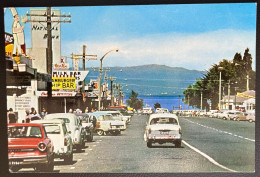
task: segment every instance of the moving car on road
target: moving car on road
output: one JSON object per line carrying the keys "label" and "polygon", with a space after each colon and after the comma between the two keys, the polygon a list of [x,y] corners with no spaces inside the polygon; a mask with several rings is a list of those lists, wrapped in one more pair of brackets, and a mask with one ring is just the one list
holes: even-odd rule
{"label": "moving car on road", "polygon": [[50,138],[48,138],[45,132],[43,125],[39,124],[29,123],[20,123],[18,124],[8,124],[8,148],[9,168],[11,172],[16,172],[22,168],[34,168],[37,170],[45,172],[49,172],[53,171],[54,167],[54,155],[53,148],[54,150],[53,144]]}
{"label": "moving car on road", "polygon": [[156,108],[155,114],[156,113],[169,113],[168,109],[164,108]]}
{"label": "moving car on road", "polygon": [[56,113],[52,114],[47,114],[45,117],[45,119],[60,119],[64,121],[66,125],[67,130],[71,132],[71,135],[73,144],[73,148],[75,148],[79,151],[81,149],[85,147],[85,137],[86,135],[84,127],[81,126],[79,116],[78,118],[75,114],[69,113]]}
{"label": "moving car on road", "polygon": [[248,116],[247,114],[246,118],[250,123],[252,122],[255,122],[255,113],[248,113]]}
{"label": "moving car on road", "polygon": [[181,147],[182,136],[181,129],[178,118],[175,114],[151,114],[149,118],[146,126],[144,135],[144,139],[147,143],[147,147],[152,147],[152,144],[155,143],[163,144],[166,143],[174,143],[176,147]]}
{"label": "moving car on road", "polygon": [[142,114],[147,115],[149,115],[153,113],[154,112],[152,107],[145,107],[147,108],[143,108]]}
{"label": "moving car on road", "polygon": [[37,120],[30,122],[33,123],[39,123],[43,125],[47,134],[47,136],[53,140],[54,150],[54,157],[64,159],[64,162],[68,164],[71,164],[73,161],[73,148],[72,139],[69,133],[63,120],[55,119],[51,119],[49,120]]}

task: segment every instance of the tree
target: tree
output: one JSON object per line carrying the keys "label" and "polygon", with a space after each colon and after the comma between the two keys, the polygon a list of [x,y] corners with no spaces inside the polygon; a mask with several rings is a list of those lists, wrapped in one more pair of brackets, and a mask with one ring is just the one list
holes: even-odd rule
{"label": "tree", "polygon": [[138,93],[137,93],[132,90],[131,95],[130,93],[129,99],[126,100],[126,102],[128,105],[136,110],[144,108],[143,107],[143,99],[138,99],[137,96],[138,98]]}
{"label": "tree", "polygon": [[160,102],[159,104],[158,102],[154,104],[155,111],[157,108],[161,108]]}
{"label": "tree", "polygon": [[207,100],[211,100],[212,106],[213,109],[217,107],[218,103],[219,95],[219,80],[220,72],[219,67],[224,68],[221,70],[222,78],[221,76],[222,88],[222,95],[228,95],[228,86],[230,83],[230,95],[234,95],[238,92],[242,92],[246,90],[246,84],[247,80],[246,77],[248,74],[251,81],[249,84],[250,89],[255,89],[255,83],[256,73],[252,69],[252,57],[250,53],[248,47],[244,53],[243,59],[240,53],[236,53],[232,61],[228,61],[227,59],[224,59],[217,64],[212,65],[203,77],[197,80],[193,85],[189,85],[183,93],[185,97],[185,103],[198,108],[200,107],[201,93],[203,97],[203,107],[209,107]]}

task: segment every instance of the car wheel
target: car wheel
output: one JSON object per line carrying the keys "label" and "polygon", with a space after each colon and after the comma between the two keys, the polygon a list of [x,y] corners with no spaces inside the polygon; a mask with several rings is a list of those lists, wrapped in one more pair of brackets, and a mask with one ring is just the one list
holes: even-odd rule
{"label": "car wheel", "polygon": [[177,148],[181,148],[181,140],[179,140],[175,142],[175,147]]}
{"label": "car wheel", "polygon": [[226,120],[225,116],[224,118],[223,116],[223,120]]}
{"label": "car wheel", "polygon": [[55,158],[51,157],[46,165],[41,165],[36,167],[36,170],[42,172],[52,172],[54,169],[54,159]]}
{"label": "car wheel", "polygon": [[65,163],[68,164],[72,164],[73,160],[73,153],[72,151],[70,155],[65,157],[64,160]]}
{"label": "car wheel", "polygon": [[100,136],[104,134],[104,131],[102,130],[97,130],[97,134]]}
{"label": "car wheel", "polygon": [[240,118],[235,119],[238,121],[240,121]]}
{"label": "car wheel", "polygon": [[152,142],[148,141],[147,143],[147,147],[150,148],[152,147]]}
{"label": "car wheel", "polygon": [[249,122],[252,123],[253,122],[252,119],[249,119]]}
{"label": "car wheel", "polygon": [[9,168],[9,171],[12,173],[17,172],[21,169],[17,166],[13,166]]}

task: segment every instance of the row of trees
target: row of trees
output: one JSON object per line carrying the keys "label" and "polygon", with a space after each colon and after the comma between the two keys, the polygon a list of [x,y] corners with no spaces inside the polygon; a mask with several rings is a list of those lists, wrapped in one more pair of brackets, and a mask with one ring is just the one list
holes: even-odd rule
{"label": "row of trees", "polygon": [[209,108],[209,99],[212,105],[211,109],[217,108],[219,99],[219,86],[220,68],[221,70],[222,96],[228,94],[228,86],[230,83],[230,95],[234,95],[238,92],[246,91],[247,81],[247,74],[250,78],[249,85],[250,90],[255,90],[255,82],[256,74],[252,67],[252,57],[250,53],[248,47],[244,53],[243,58],[240,53],[236,53],[232,61],[228,61],[227,59],[224,59],[217,64],[215,64],[204,74],[202,78],[198,79],[195,84],[189,85],[183,93],[185,97],[183,101],[191,106],[195,107],[200,108],[201,102],[201,93],[203,98],[202,100],[203,108]]}

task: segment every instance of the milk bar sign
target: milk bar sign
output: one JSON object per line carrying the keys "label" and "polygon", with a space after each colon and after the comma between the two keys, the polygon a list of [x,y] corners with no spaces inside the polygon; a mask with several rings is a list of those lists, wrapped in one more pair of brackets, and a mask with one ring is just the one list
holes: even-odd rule
{"label": "milk bar sign", "polygon": [[87,75],[89,71],[53,71],[52,74],[53,72],[52,77],[55,78],[53,77],[58,78],[58,77],[62,78],[71,77],[75,77],[76,81],[76,82],[81,81],[83,81]]}

